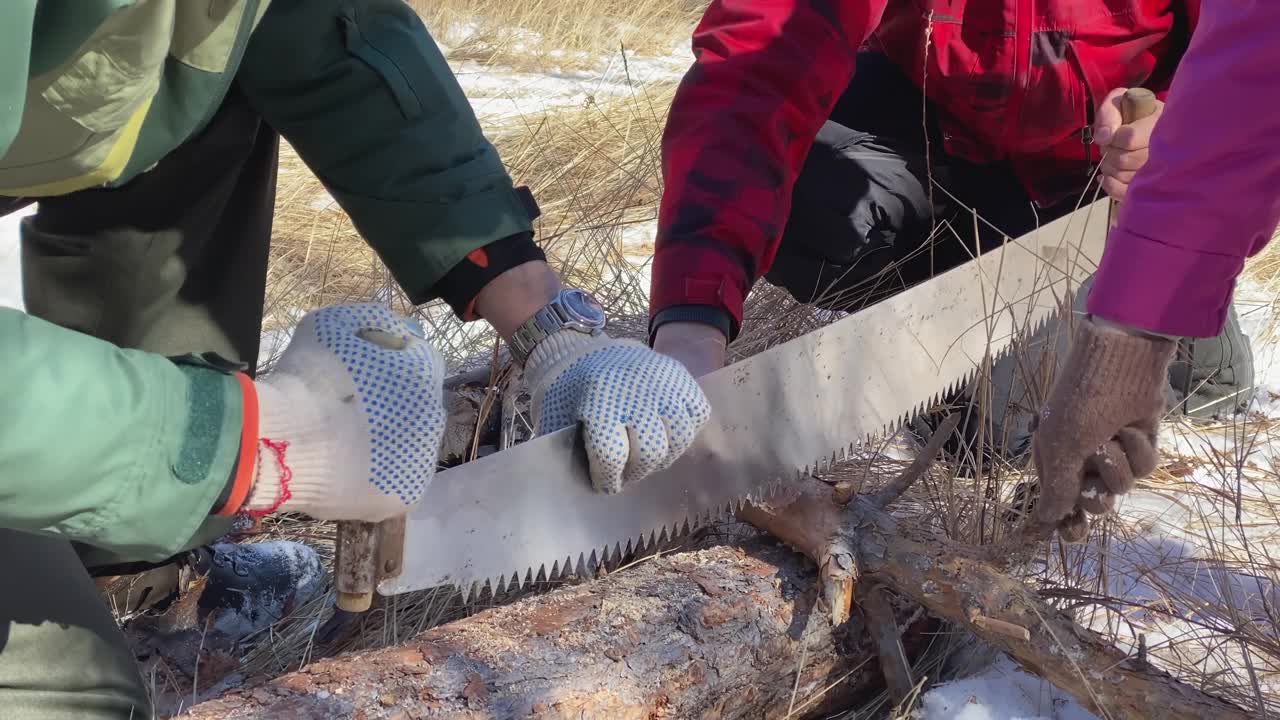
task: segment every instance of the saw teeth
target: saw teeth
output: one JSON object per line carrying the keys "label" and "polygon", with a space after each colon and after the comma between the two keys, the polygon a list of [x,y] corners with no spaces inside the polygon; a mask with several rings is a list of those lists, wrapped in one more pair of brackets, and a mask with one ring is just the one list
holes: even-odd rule
{"label": "saw teeth", "polygon": [[[1032,320],[1030,315],[1020,315],[1013,320],[1017,325],[1007,338],[996,339],[1006,344],[994,354],[988,350],[988,361],[974,363],[927,398],[915,403],[881,428],[874,428],[825,454],[810,461],[800,468],[790,467],[768,477],[756,478],[749,492],[711,507],[696,509],[677,519],[666,518],[660,526],[642,531],[638,537],[609,542],[600,547],[578,554],[576,563],[571,555],[556,561],[549,567],[544,564],[508,575],[499,575],[488,579],[462,578],[457,581],[459,592],[468,603],[481,599],[486,589],[495,594],[522,588],[533,583],[544,584],[572,574],[591,577],[597,574],[597,569],[615,567],[628,555],[670,543],[702,526],[738,515],[747,503],[759,503],[779,496],[790,483],[789,471],[796,477],[828,473],[840,463],[866,455],[876,439],[889,437],[911,423],[943,400],[973,386],[983,370],[1005,360],[1013,353],[1022,351],[1030,339],[1042,333],[1052,323],[1070,321],[1069,311],[1076,290],[1070,289],[1064,294],[1053,292],[1053,300],[1062,304],[1052,308],[1042,305],[1033,310],[1040,316]],[[1046,338],[1046,350],[1054,347],[1055,337]]]}
{"label": "saw teeth", "polygon": [[478,602],[482,590],[482,586],[480,581],[473,581],[465,594],[465,602],[470,603]]}

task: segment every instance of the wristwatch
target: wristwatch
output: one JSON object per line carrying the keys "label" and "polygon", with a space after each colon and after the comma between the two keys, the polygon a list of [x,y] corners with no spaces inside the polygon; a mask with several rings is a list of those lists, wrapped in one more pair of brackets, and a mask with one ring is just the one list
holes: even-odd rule
{"label": "wristwatch", "polygon": [[525,364],[531,352],[545,337],[562,330],[570,330],[593,336],[603,333],[606,323],[606,316],[600,303],[586,291],[579,289],[563,289],[549,303],[540,309],[514,332],[508,343],[513,357],[521,366]]}

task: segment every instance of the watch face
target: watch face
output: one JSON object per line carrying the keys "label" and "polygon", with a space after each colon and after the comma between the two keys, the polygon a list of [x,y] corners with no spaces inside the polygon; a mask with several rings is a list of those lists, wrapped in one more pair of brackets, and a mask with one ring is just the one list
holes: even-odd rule
{"label": "watch face", "polygon": [[583,290],[568,290],[562,297],[562,302],[565,307],[582,322],[591,327],[603,327],[605,320],[605,316],[602,306],[589,294]]}

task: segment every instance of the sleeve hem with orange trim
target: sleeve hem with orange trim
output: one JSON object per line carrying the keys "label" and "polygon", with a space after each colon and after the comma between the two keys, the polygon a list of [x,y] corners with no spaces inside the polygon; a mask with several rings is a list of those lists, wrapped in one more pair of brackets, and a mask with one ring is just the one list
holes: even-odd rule
{"label": "sleeve hem with orange trim", "polygon": [[259,407],[256,387],[252,379],[242,372],[235,375],[242,392],[244,410],[242,414],[243,420],[236,463],[224,490],[215,504],[211,515],[222,517],[233,517],[242,509],[249,495],[256,477],[258,448],[260,439],[259,426]]}
{"label": "sleeve hem with orange trim", "polygon": [[509,236],[471,252],[448,272],[436,285],[435,293],[445,301],[459,318],[465,321],[475,320],[474,301],[482,289],[500,275],[520,265],[536,261],[545,261],[545,254],[534,242],[532,232],[524,232]]}
{"label": "sleeve hem with orange trim", "polygon": [[450,65],[413,8],[399,0],[274,0],[254,31],[235,81],[264,119],[288,141],[372,247],[415,305],[441,298],[440,282],[472,253],[507,238],[532,231],[537,209],[527,188],[516,187],[495,146],[487,139]]}
{"label": "sleeve hem with orange trim", "polygon": [[231,477],[239,456],[244,407],[243,392],[233,374],[198,358],[167,358],[161,355],[125,349],[11,309],[0,309],[0,362],[5,367],[0,392],[0,480],[0,527],[66,539],[107,551],[121,561],[161,561],[226,531],[229,522],[209,515]]}

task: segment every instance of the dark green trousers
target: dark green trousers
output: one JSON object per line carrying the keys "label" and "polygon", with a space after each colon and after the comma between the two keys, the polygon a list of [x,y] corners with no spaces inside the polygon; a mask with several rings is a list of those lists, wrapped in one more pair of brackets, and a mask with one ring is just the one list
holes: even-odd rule
{"label": "dark green trousers", "polygon": [[[95,189],[40,201],[35,215],[25,219],[22,229],[22,265],[25,303],[28,313],[122,346],[173,355],[210,351],[253,368],[258,357],[275,190],[278,136],[233,92],[208,128],[147,173],[118,189]],[[0,717],[27,720],[138,720],[152,716],[143,678],[87,568],[129,561],[64,541],[0,529],[0,548],[12,586],[0,596]],[[204,542],[227,531],[225,521],[209,521]]]}

